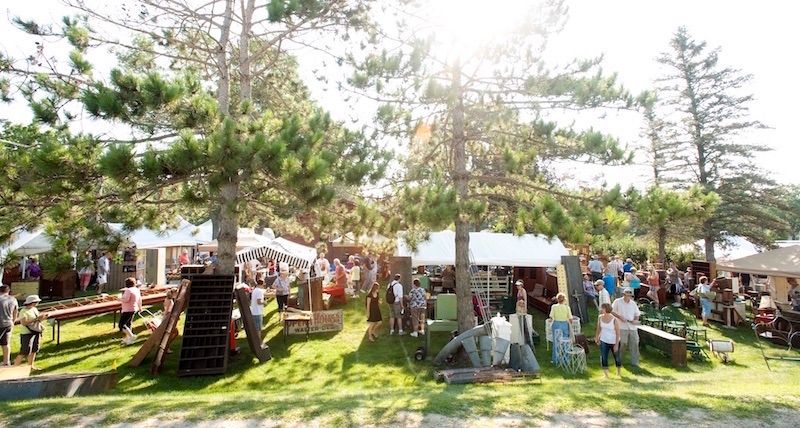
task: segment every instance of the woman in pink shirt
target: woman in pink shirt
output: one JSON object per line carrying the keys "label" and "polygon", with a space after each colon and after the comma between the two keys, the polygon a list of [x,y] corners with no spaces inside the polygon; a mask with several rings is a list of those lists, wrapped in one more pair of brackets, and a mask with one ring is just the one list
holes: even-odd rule
{"label": "woman in pink shirt", "polygon": [[136,280],[133,278],[127,278],[125,281],[125,287],[122,294],[121,303],[121,314],[119,324],[119,329],[123,334],[122,345],[131,345],[136,339],[136,335],[132,333],[131,326],[134,315],[141,310],[141,295],[140,291],[136,285]]}

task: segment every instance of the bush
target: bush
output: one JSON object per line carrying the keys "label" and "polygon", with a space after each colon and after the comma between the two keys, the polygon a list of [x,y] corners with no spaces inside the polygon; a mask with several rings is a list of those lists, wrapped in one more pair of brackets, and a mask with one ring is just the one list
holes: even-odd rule
{"label": "bush", "polygon": [[[645,237],[629,236],[609,239],[605,238],[597,238],[592,245],[592,252],[603,257],[609,258],[614,255],[620,255],[623,259],[630,258],[638,265],[646,261],[655,261],[657,258],[657,245],[650,239]],[[698,255],[693,252],[689,252],[681,251],[677,248],[668,246],[666,250],[667,261],[675,261],[679,268],[684,269],[690,264],[691,260],[697,259]]]}

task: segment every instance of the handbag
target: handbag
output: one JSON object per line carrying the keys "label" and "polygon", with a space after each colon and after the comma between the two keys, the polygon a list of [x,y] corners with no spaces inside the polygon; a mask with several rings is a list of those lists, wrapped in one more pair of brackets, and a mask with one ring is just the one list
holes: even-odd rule
{"label": "handbag", "polygon": [[44,328],[40,320],[37,319],[30,323],[26,325],[27,329],[35,333],[42,333]]}

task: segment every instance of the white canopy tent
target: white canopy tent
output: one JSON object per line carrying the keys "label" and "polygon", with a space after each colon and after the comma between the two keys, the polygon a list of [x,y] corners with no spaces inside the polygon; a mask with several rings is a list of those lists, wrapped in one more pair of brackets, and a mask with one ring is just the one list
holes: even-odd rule
{"label": "white canopy tent", "polygon": [[52,249],[52,242],[49,236],[45,234],[43,229],[39,228],[31,232],[25,231],[21,231],[17,233],[15,239],[6,246],[0,247],[0,261],[4,260],[6,255],[12,253],[18,256],[25,256],[46,253]]}
{"label": "white canopy tent", "polygon": [[[470,251],[473,262],[478,265],[525,267],[552,267],[561,263],[561,256],[569,255],[568,251],[557,237],[550,239],[540,235],[526,234],[521,236],[505,233],[479,232],[470,232]],[[398,238],[396,256],[412,258],[412,266],[429,265],[455,265],[455,232],[448,230],[444,231],[431,233],[429,239],[418,244],[416,251],[412,251],[401,237]]]}
{"label": "white canopy tent", "polygon": [[[0,262],[5,262],[7,257],[11,254],[18,257],[22,257],[46,253],[52,249],[52,242],[49,236],[45,234],[43,229],[40,228],[30,232],[23,230],[15,233],[11,241],[4,245],[0,245]],[[22,261],[22,271],[24,272],[26,267],[25,262],[25,258]],[[0,281],[2,281],[4,271],[0,267]]]}
{"label": "white canopy tent", "polygon": [[784,247],[768,251],[729,261],[717,261],[717,269],[730,272],[736,272],[770,276],[791,277],[800,277],[800,245],[793,245],[795,246]]}
{"label": "white canopy tent", "polygon": [[[252,248],[258,248],[267,245],[272,242],[271,238],[267,236],[256,234],[254,230],[250,228],[239,228],[237,236],[237,242],[236,247],[237,251]],[[218,244],[217,240],[212,240],[212,241],[199,245],[198,250],[201,251],[216,251]]]}

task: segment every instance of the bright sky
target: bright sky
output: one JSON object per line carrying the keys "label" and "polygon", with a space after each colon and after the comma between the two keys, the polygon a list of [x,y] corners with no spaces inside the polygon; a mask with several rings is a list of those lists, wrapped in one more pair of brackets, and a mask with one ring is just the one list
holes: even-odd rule
{"label": "bright sky", "polygon": [[[794,54],[796,41],[800,39],[800,27],[795,22],[800,13],[800,3],[787,1],[679,0],[662,1],[620,0],[567,0],[570,16],[564,31],[551,40],[550,48],[560,59],[605,55],[604,70],[618,72],[622,83],[635,93],[652,87],[651,82],[661,74],[654,58],[661,52],[667,50],[669,39],[678,26],[685,25],[696,39],[707,41],[710,47],[722,46],[721,64],[739,68],[755,76],[748,89],[757,97],[751,108],[753,118],[760,120],[773,129],[758,131],[753,137],[759,142],[773,147],[775,151],[758,156],[757,161],[764,169],[774,172],[774,178],[780,182],[800,184],[800,174],[794,169],[800,150],[796,137],[797,130],[795,109],[791,103],[800,101],[800,87],[794,84],[795,76],[800,68],[800,61]],[[19,15],[57,24],[66,11],[57,0],[40,0],[33,2],[4,3],[4,23],[0,27],[0,50],[18,58],[31,49],[31,44],[13,30],[7,20],[12,16]],[[623,142],[632,146],[643,144],[639,136],[641,124],[635,117],[610,115],[591,124],[619,137]],[[647,178],[647,169],[630,167],[626,168],[605,168],[599,171],[609,183],[633,184]],[[344,119],[349,112],[342,111],[342,97],[311,86],[315,97],[337,117]],[[0,117],[23,122],[29,116],[22,105],[0,106]],[[501,11],[517,0],[508,0],[493,3],[479,2],[493,10],[477,15],[493,19],[502,19]],[[452,16],[471,17],[477,14],[459,12]],[[454,0],[431,0],[451,5]],[[307,63],[300,57],[301,68]]]}

